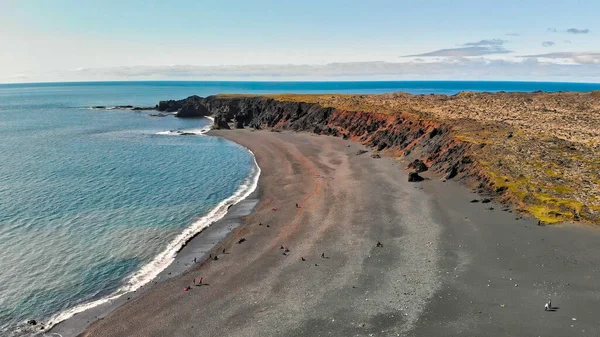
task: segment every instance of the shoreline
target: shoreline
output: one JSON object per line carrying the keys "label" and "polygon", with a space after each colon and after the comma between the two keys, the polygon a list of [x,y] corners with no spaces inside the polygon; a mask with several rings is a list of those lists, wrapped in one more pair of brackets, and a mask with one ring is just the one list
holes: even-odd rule
{"label": "shoreline", "polygon": [[[244,225],[235,230],[228,239],[221,243],[220,247],[229,247],[228,250],[231,250],[235,240],[241,236],[248,235],[255,230],[250,227],[253,220],[260,215],[255,213],[273,212],[270,208],[272,204],[280,203],[280,200],[274,199],[269,195],[264,198],[262,198],[259,204],[250,215],[250,219],[244,219]],[[415,277],[421,278],[424,281],[423,286],[423,293],[428,293],[427,298],[432,295],[431,291],[436,288],[436,277],[432,268],[424,268],[415,264],[415,256],[407,256],[404,258],[408,261],[413,261],[410,268],[403,270],[404,273],[410,272]],[[202,265],[189,271],[178,277],[169,279],[167,282],[160,283],[154,287],[145,292],[143,296],[137,298],[137,301],[144,300],[154,292],[162,291],[163,289],[173,283],[180,283],[186,277],[192,277],[191,274],[200,272],[203,270],[205,271],[200,274],[205,275],[208,269],[212,267],[211,265],[221,263],[206,260]],[[409,310],[407,309],[404,314],[407,325],[402,329],[405,331],[411,327],[417,321],[419,314],[425,308],[426,302],[416,297],[409,302],[414,306]],[[420,240],[427,238],[438,241],[434,238],[438,236],[437,223],[424,231],[420,230],[417,230],[418,233],[411,234],[411,236],[419,235]],[[225,138],[248,148],[254,148],[247,145],[234,137],[230,137],[235,134],[230,131],[221,132],[219,131],[213,131],[211,135]],[[318,188],[307,195],[307,197],[302,200],[300,210],[308,206],[303,206],[307,203],[315,204],[309,200],[316,197],[322,198],[319,186],[314,186],[313,189]],[[364,145],[353,143],[344,146],[344,148],[350,148],[350,150],[353,154],[357,149],[365,149]],[[428,257],[433,260],[437,260],[434,246],[428,246],[426,249]],[[126,306],[136,302],[135,300],[134,302],[126,303],[108,315],[113,317],[122,315],[117,312],[124,310]],[[419,195],[418,199],[425,201],[427,197],[420,191],[414,191],[413,193],[411,188],[409,193]],[[347,144],[347,141],[337,138],[326,137],[328,141],[337,142],[339,147],[339,143]],[[102,319],[92,323],[90,327],[86,329],[83,335],[87,335],[90,329],[100,323],[104,323]],[[270,182],[263,182],[259,184],[269,189],[275,186]],[[275,137],[283,134],[287,136],[295,137],[294,133],[281,132],[283,133],[276,133]],[[374,159],[365,156],[360,158],[362,160],[370,162]],[[253,261],[257,261],[255,256],[248,255],[248,258]],[[272,229],[274,226],[273,222],[267,220],[266,226],[268,229],[268,225],[270,222]],[[412,187],[411,183],[402,183],[402,185],[406,185],[406,187]],[[380,161],[394,161],[390,158],[382,159]],[[298,223],[285,225],[295,227],[299,225]],[[317,139],[324,136],[308,135],[308,137],[317,137]],[[257,131],[257,133],[265,134],[267,131]],[[263,153],[262,158],[263,163],[266,163],[265,158]],[[301,132],[301,137],[307,137],[307,135]],[[397,235],[400,233],[393,229],[392,230],[396,233],[393,235]],[[430,277],[423,278],[423,275],[430,275]],[[335,221],[333,217],[327,221]],[[408,204],[414,205],[413,200]],[[288,237],[291,234],[282,234]],[[313,240],[318,240],[318,237],[314,237]],[[272,276],[268,276],[267,279],[272,279]],[[274,213],[280,213],[279,209]],[[296,164],[288,163],[292,166]],[[362,253],[366,252],[363,248]],[[272,178],[273,178],[273,175],[268,175]],[[303,186],[303,188],[308,188],[307,186]],[[271,172],[274,168],[270,168]],[[287,214],[283,216],[287,218]],[[273,209],[276,210],[278,206]],[[289,181],[286,177],[285,180]],[[285,222],[288,220],[282,220]],[[280,154],[282,153],[277,150]]]}
{"label": "shoreline", "polygon": [[[101,319],[119,306],[149,290],[152,286],[167,279],[173,278],[190,271],[194,266],[194,258],[198,266],[204,263],[212,250],[234,230],[242,224],[242,218],[252,212],[258,202],[258,187],[261,171],[254,154],[250,149],[240,144],[232,142],[242,147],[252,155],[253,165],[249,175],[232,195],[219,203],[205,215],[200,216],[187,227],[160,253],[152,260],[126,279],[125,283],[114,293],[90,302],[82,303],[52,316],[48,321],[51,325],[45,325],[45,330],[36,330],[37,333],[48,334],[59,334],[64,337],[71,336],[76,336],[95,320]],[[163,267],[156,274],[148,276],[144,270],[163,259],[173,253],[172,261],[162,261]],[[202,136],[209,136],[211,122],[196,134]],[[144,280],[131,284],[139,273],[145,276]],[[212,122],[212,118],[206,117]],[[170,135],[179,135],[168,133]]]}
{"label": "shoreline", "polygon": [[[597,304],[589,292],[600,272],[593,268],[600,253],[600,232],[582,225],[536,226],[533,219],[494,209],[502,206],[494,202],[486,204],[470,202],[476,195],[454,181],[443,182],[426,172],[422,175],[429,179],[417,184],[406,182],[406,164],[392,158],[375,159],[355,153],[364,146],[337,138],[299,133],[237,130],[212,133],[246,145],[254,151],[264,173],[260,183],[261,201],[240,227],[220,244],[229,251],[217,261],[207,261],[192,271],[161,283],[87,328],[82,336],[193,336],[200,330],[209,335],[234,335],[257,336],[272,335],[301,336],[322,334],[367,336],[372,335],[430,336],[451,335],[584,335],[600,331],[592,309]],[[206,286],[181,291],[197,276],[205,277]],[[541,308],[549,297],[561,307],[549,314]],[[280,243],[291,248],[289,256],[281,256]],[[243,244],[236,244],[237,238],[247,238]],[[374,246],[381,239],[382,247]]]}

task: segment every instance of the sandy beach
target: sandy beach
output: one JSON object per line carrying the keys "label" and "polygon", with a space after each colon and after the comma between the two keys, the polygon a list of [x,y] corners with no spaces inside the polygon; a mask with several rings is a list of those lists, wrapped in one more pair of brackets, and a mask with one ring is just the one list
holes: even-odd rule
{"label": "sandy beach", "polygon": [[[483,198],[454,182],[443,182],[436,177],[420,183],[407,183],[406,164],[392,158],[371,159],[370,152],[356,155],[364,146],[338,138],[302,133],[236,130],[232,131],[211,131],[211,135],[230,139],[252,150],[262,171],[256,195],[259,201],[254,211],[244,218],[244,222],[211,251],[219,260],[208,260],[179,276],[161,281],[88,327],[83,336],[471,336],[591,336],[600,334],[598,278],[598,261],[600,254],[600,233],[599,229],[579,225],[539,226],[531,219],[523,219],[495,203],[470,203],[472,199]],[[543,307],[549,298],[556,308],[547,313]],[[202,277],[205,285],[193,287],[193,279]],[[280,246],[288,248],[286,256]]]}

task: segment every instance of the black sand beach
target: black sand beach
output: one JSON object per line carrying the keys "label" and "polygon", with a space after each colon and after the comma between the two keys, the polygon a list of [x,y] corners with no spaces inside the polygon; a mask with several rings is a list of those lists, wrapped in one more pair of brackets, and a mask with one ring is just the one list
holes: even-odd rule
{"label": "black sand beach", "polygon": [[[538,226],[534,219],[523,219],[493,203],[471,203],[471,199],[482,199],[456,183],[435,178],[418,183],[407,183],[406,163],[390,158],[373,159],[369,153],[357,155],[362,146],[337,138],[299,133],[237,130],[210,132],[247,146],[254,152],[262,172],[256,197],[260,200],[256,208],[237,229],[212,251],[220,259],[206,261],[179,276],[159,282],[88,327],[84,336],[483,336],[593,336],[600,333],[598,279],[600,275],[597,267],[600,254],[600,230],[582,225]],[[77,334],[77,329],[66,330],[60,325],[54,330],[65,336]],[[193,286],[193,278],[204,277],[205,286]],[[550,298],[555,309],[544,311],[544,305]],[[281,244],[290,250],[285,256]]]}

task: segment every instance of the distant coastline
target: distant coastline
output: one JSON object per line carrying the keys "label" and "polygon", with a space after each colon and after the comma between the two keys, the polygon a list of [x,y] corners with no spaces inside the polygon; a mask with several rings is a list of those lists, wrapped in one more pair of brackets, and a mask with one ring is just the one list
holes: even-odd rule
{"label": "distant coastline", "polygon": [[[600,82],[564,82],[542,81],[480,81],[468,80],[460,81],[438,80],[374,80],[354,81],[350,80],[332,81],[274,81],[270,80],[258,81],[234,81],[230,80],[216,81],[183,81],[179,80],[165,81],[158,81],[105,81],[83,82],[54,82],[20,83],[0,83],[0,87],[10,88],[35,87],[39,88],[60,86],[71,87],[89,86],[93,87],[112,86],[129,86],[152,87],[157,86],[186,88],[196,88],[195,92],[190,90],[189,95],[200,94],[208,89],[214,88],[210,94],[227,93],[246,93],[254,91],[260,91],[264,93],[289,92],[311,92],[315,93],[327,91],[334,92],[350,92],[378,93],[403,91],[418,94],[440,93],[453,94],[463,91],[492,92],[502,91],[513,92],[523,92],[544,91],[548,92],[565,91],[585,92],[595,90],[600,90]],[[123,105],[139,103],[123,100]]]}

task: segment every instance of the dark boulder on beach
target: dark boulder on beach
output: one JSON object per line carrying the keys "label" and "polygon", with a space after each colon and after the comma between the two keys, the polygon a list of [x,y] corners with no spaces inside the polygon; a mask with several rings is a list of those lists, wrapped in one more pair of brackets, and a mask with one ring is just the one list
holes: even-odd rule
{"label": "dark boulder on beach", "polygon": [[30,319],[32,320],[28,320],[27,323],[28,324],[33,325],[37,325],[37,321],[34,319]]}
{"label": "dark boulder on beach", "polygon": [[417,172],[410,172],[408,176],[408,182],[419,182],[424,180],[424,178],[420,176]]}

